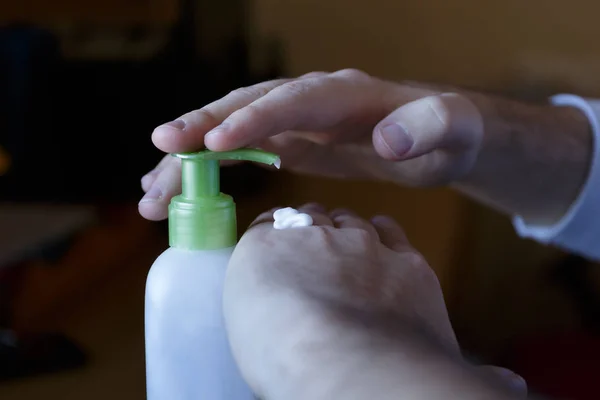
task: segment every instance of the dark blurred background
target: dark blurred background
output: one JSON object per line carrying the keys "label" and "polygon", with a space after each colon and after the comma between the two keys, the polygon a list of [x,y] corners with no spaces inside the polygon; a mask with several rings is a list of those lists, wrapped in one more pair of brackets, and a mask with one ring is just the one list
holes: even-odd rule
{"label": "dark blurred background", "polygon": [[[546,0],[492,2],[415,0],[252,0],[89,0],[27,0],[0,4],[0,398],[9,400],[49,399],[144,399],[143,303],[145,275],[156,256],[167,247],[164,223],[149,223],[137,215],[137,201],[141,197],[140,178],[164,156],[150,144],[152,128],[222,96],[234,88],[281,76],[353,67],[389,79],[450,83],[495,91],[526,99],[543,97],[561,91],[600,97],[600,53],[597,49],[599,4],[590,0],[565,2]],[[498,364],[512,368],[528,380],[533,391],[571,399],[598,399],[594,378],[599,373],[600,269],[574,256],[518,239],[507,218],[476,205],[448,189],[417,190],[379,184],[337,182],[270,172],[246,164],[223,172],[223,190],[236,196],[241,230],[258,213],[273,206],[317,200],[328,206],[352,207],[363,214],[388,213],[400,219],[415,246],[422,251],[439,275],[457,333],[467,355],[480,362]]]}

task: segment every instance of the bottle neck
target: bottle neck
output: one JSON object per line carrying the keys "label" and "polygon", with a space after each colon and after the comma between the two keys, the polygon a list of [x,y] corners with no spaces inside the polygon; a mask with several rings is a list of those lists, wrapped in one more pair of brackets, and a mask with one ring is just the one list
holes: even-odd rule
{"label": "bottle neck", "polygon": [[194,199],[208,197],[215,197],[220,195],[220,169],[218,160],[202,160],[184,159],[182,162],[182,197],[186,199]]}
{"label": "bottle neck", "polygon": [[173,198],[169,206],[169,243],[171,247],[188,250],[209,250],[224,249],[232,247],[237,243],[237,232],[236,209],[235,204],[230,196],[219,194],[218,196],[212,197],[198,198],[191,200],[180,195]]}

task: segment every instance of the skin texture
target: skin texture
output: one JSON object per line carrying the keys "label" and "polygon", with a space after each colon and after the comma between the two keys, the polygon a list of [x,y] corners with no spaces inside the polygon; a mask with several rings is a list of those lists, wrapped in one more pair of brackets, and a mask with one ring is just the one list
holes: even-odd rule
{"label": "skin texture", "polygon": [[[518,398],[524,395],[524,382],[509,371],[492,367],[474,367],[463,360],[450,325],[437,279],[421,256],[409,245],[397,224],[389,219],[367,222],[346,212],[338,216],[312,209],[317,227],[273,234],[267,213],[242,239],[233,257],[225,293],[225,309],[233,347],[245,377],[264,399],[369,399],[377,392],[380,399],[495,399]],[[586,117],[575,109],[525,103],[453,87],[384,81],[352,69],[332,73],[316,72],[296,78],[265,82],[231,92],[227,96],[155,129],[151,140],[164,152],[194,151],[206,147],[217,152],[251,145],[281,154],[283,167],[296,172],[336,178],[386,181],[412,186],[452,185],[464,193],[507,214],[522,216],[528,223],[549,224],[561,218],[577,196],[590,168],[592,136]],[[156,168],[141,179],[145,194],[138,207],[143,217],[157,221],[166,218],[168,201],[180,191],[180,164],[167,155]],[[356,226],[341,226],[340,218]]]}
{"label": "skin texture", "polygon": [[578,194],[587,177],[592,157],[592,133],[586,116],[575,108],[520,103],[497,97],[472,94],[474,101],[479,105],[487,125],[484,139],[477,162],[467,176],[454,184],[459,190],[507,214],[520,214],[528,222],[542,225],[554,223],[563,216]]}
{"label": "skin texture", "polygon": [[[523,103],[495,96],[455,88],[414,83],[400,84],[379,79],[355,70],[343,70],[332,73],[315,72],[297,78],[275,80],[236,90],[221,99],[155,129],[151,138],[157,147],[166,152],[194,151],[204,147],[218,151],[254,145],[279,153],[282,158],[282,166],[295,172],[344,179],[382,180],[412,186],[453,185],[464,193],[505,213],[521,215],[527,222],[542,224],[555,222],[562,216],[576,197],[587,175],[591,157],[591,133],[585,116],[575,109]],[[142,180],[142,187],[147,193],[140,203],[140,213],[149,220],[166,219],[168,201],[180,191],[178,160],[167,157]]]}
{"label": "skin texture", "polygon": [[451,326],[437,277],[422,256],[411,246],[399,225],[390,217],[378,216],[368,221],[347,210],[334,210],[328,214],[321,206],[313,204],[301,207],[301,211],[311,214],[316,226],[274,230],[271,211],[260,215],[240,241],[231,259],[224,289],[224,310],[232,349],[244,376],[256,393],[266,400],[324,399],[341,398],[354,400],[371,399],[375,393],[378,399],[509,399],[526,397],[526,387],[522,379],[506,370],[494,367],[474,367],[464,361]]}

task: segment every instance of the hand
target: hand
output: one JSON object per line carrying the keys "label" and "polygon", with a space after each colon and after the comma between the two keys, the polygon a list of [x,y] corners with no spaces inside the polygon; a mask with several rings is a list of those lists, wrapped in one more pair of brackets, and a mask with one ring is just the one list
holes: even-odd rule
{"label": "hand", "polygon": [[[344,210],[337,210],[327,214],[320,206],[308,205],[300,209],[313,217],[315,227],[274,230],[272,212],[260,215],[239,242],[230,262],[224,289],[224,311],[232,349],[244,376],[256,393],[265,400],[324,399],[338,398],[353,399],[372,398],[374,393],[387,393],[377,398],[398,398],[391,386],[386,389],[385,382],[405,382],[414,375],[426,358],[414,338],[415,331],[419,338],[426,337],[449,358],[460,358],[460,350],[450,323],[439,284],[435,274],[422,257],[409,243],[402,230],[395,221],[387,217],[375,217],[370,222]],[[485,367],[482,373],[503,375],[504,382],[515,382],[519,395],[525,394],[524,383],[513,374],[500,368]],[[417,376],[429,389],[436,376]],[[413,385],[406,383],[405,398],[421,398],[407,395]],[[371,381],[368,377],[370,373],[377,375]],[[402,365],[394,370],[395,361]]]}
{"label": "hand", "polygon": [[[463,95],[385,81],[354,70],[343,70],[333,73],[311,73],[295,79],[283,79],[266,82],[234,91],[223,98],[157,128],[151,137],[156,146],[166,152],[195,151],[205,146],[212,150],[221,151],[247,146],[257,146],[281,155],[283,167],[297,172],[331,177],[390,181],[418,186],[448,183],[469,172],[477,156],[483,132],[482,116],[472,102]],[[180,174],[178,160],[167,156],[156,168],[141,180],[146,195],[140,204],[140,212],[144,217],[155,220],[166,218],[168,201],[180,191]]]}

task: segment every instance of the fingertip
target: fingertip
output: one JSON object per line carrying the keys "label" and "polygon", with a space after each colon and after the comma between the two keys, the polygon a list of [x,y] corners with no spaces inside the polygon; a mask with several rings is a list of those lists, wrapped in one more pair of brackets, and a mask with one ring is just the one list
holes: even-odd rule
{"label": "fingertip", "polygon": [[152,200],[154,201],[146,200],[142,200],[138,205],[138,211],[140,215],[144,218],[148,220],[155,221],[159,221],[163,220],[167,218],[167,207],[162,200]]}
{"label": "fingertip", "polygon": [[404,160],[417,157],[441,148],[448,150],[461,151],[470,150],[479,147],[483,134],[484,128],[482,115],[476,105],[465,96],[455,93],[442,93],[416,99],[400,106],[376,125],[373,132],[373,144],[376,150],[383,158],[393,160]]}
{"label": "fingertip", "polygon": [[204,147],[205,133],[213,126],[203,119],[197,116],[198,112],[196,111],[174,121],[168,122],[157,127],[153,131],[151,137],[153,144],[159,149],[167,153],[174,153],[194,151],[198,150]]}
{"label": "fingertip", "polygon": [[214,151],[226,151],[234,149],[232,146],[228,146],[228,142],[227,138],[223,133],[223,129],[216,130],[216,129],[207,133],[204,138],[204,144],[207,149]]}
{"label": "fingertip", "polygon": [[223,123],[208,132],[204,137],[204,146],[210,150],[215,151],[228,151],[237,149],[243,147],[248,146],[250,142],[247,135],[242,128],[232,128],[228,123]]}
{"label": "fingertip", "polygon": [[160,150],[167,153],[174,153],[182,151],[186,151],[186,139],[184,135],[184,132],[167,124],[163,124],[155,128],[151,135],[151,139],[154,145]]}

